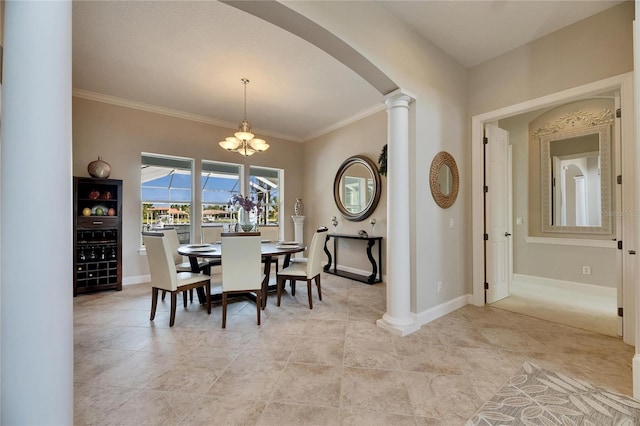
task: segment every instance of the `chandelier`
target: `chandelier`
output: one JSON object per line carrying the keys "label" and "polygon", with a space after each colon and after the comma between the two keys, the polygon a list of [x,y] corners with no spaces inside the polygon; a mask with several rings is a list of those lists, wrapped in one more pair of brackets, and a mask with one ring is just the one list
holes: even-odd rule
{"label": "chandelier", "polygon": [[246,86],[249,82],[249,80],[243,77],[241,80],[244,86],[244,117],[238,128],[238,131],[232,136],[228,137],[223,141],[219,142],[220,146],[227,151],[236,152],[244,156],[249,156],[257,152],[265,151],[270,147],[264,140],[255,138],[252,132],[252,128],[246,117]]}

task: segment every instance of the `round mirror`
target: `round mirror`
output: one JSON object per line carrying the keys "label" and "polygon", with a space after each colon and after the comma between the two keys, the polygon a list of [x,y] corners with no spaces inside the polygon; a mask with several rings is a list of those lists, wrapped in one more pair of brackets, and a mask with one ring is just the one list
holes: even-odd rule
{"label": "round mirror", "polygon": [[443,208],[450,208],[454,203],[458,194],[459,184],[459,176],[457,166],[455,160],[449,153],[442,151],[437,154],[431,164],[430,175],[430,186],[432,195],[437,204]]}
{"label": "round mirror", "polygon": [[376,165],[369,159],[363,156],[353,156],[344,161],[339,168],[334,181],[334,199],[337,206],[343,217],[351,221],[361,221],[368,217],[375,209],[379,201],[381,189],[381,180]]}
{"label": "round mirror", "polygon": [[452,189],[453,183],[453,175],[450,167],[445,164],[442,164],[439,169],[438,176],[439,188],[440,192],[444,195],[449,195]]}

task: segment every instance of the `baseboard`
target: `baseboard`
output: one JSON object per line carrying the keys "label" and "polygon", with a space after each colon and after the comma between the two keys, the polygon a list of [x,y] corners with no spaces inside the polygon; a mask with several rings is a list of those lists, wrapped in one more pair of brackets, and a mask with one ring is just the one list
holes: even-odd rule
{"label": "baseboard", "polygon": [[635,354],[632,361],[632,369],[633,397],[640,400],[640,354]]}
{"label": "baseboard", "polygon": [[466,294],[426,310],[419,313],[415,314],[415,319],[418,324],[424,325],[430,322],[457,310],[468,304],[472,304],[473,300],[473,295],[469,294]]}
{"label": "baseboard", "polygon": [[135,276],[125,277],[124,276],[122,285],[129,285],[140,284],[150,282],[151,278],[150,279],[150,275],[142,275],[140,276]]}
{"label": "baseboard", "polygon": [[614,287],[608,287],[582,283],[553,279],[544,277],[532,276],[521,274],[513,274],[512,280],[530,284],[552,286],[558,288],[562,288],[580,292],[584,291],[593,294],[600,294],[608,296],[615,296],[618,290]]}

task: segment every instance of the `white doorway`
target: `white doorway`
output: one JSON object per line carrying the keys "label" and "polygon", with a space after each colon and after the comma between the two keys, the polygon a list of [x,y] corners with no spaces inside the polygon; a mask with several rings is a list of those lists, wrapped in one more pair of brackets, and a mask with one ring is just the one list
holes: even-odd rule
{"label": "white doorway", "polygon": [[[485,191],[483,178],[485,171],[483,160],[483,131],[487,124],[512,116],[571,102],[608,91],[619,90],[622,109],[633,113],[633,104],[632,73],[608,79],[488,113],[473,117],[472,122],[473,145],[472,150],[473,175],[472,179],[473,225],[473,300],[476,305],[485,305],[485,262],[492,262],[490,253],[485,255],[484,239],[485,231],[484,201]],[[635,225],[633,221],[620,218],[621,225],[620,236],[626,246],[620,252],[620,258],[628,260],[621,263],[621,287],[619,292],[622,298],[622,306],[625,314],[623,319],[624,341],[629,344],[634,344],[635,326],[634,320],[635,308],[634,298],[629,296],[633,292],[633,273],[631,266],[633,259],[628,257],[635,248]],[[626,170],[634,170],[635,162],[635,148],[632,136],[625,139],[625,135],[632,135],[633,124],[631,120],[622,121],[622,128],[618,129],[623,135],[623,147],[622,168]],[[626,176],[622,175],[625,205],[613,207],[623,212],[628,208],[634,209],[635,203],[635,174],[630,173]],[[487,291],[487,302],[490,297]]]}

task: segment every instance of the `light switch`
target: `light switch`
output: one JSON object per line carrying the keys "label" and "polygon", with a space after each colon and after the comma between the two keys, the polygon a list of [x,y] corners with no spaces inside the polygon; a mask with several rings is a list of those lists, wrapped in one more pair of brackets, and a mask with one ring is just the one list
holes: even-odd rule
{"label": "light switch", "polygon": [[452,216],[449,220],[449,226],[450,228],[454,228],[454,219]]}
{"label": "light switch", "polygon": [[518,225],[522,225],[523,223],[523,221],[521,217],[517,217],[516,220],[516,224]]}

